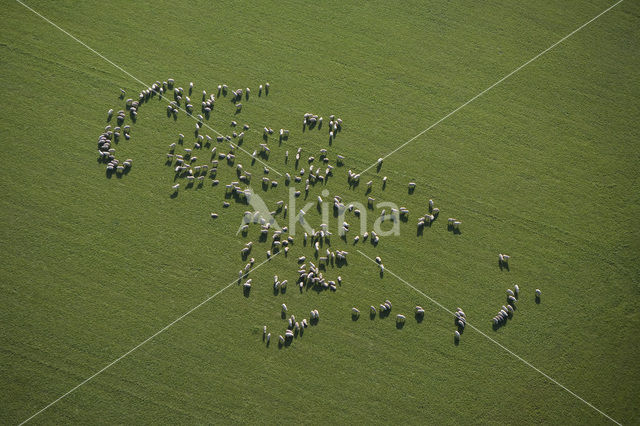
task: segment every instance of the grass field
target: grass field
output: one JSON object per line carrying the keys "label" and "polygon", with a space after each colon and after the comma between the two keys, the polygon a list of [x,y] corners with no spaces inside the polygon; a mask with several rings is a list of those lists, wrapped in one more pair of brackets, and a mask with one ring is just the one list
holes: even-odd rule
{"label": "grass field", "polygon": [[[383,257],[385,267],[449,309],[463,307],[471,324],[617,421],[626,424],[640,423],[639,314],[640,256],[640,5],[627,0],[385,160],[381,171],[368,170],[355,190],[347,186],[347,170],[361,171],[614,3],[605,0],[517,2],[319,2],[153,2],[47,2],[31,0],[27,4],[144,82],[174,78],[180,87],[195,82],[193,99],[223,83],[253,90],[237,120],[252,125],[242,146],[250,152],[262,142],[261,127],[291,128],[291,137],[280,146],[273,140],[268,164],[276,171],[294,173],[294,165],[284,163],[284,152],[303,147],[303,160],[323,148],[347,158],[325,185],[312,186],[309,201],[322,191],[366,204],[365,181],[374,180],[371,197],[408,207],[410,215],[399,236],[383,237],[377,247],[332,239],[331,248],[349,250],[348,266],[327,269],[328,279],[344,278],[337,292],[296,291],[297,256],[314,257],[299,235],[288,256],[279,255],[250,274],[255,286],[247,298],[235,284],[34,418],[33,423],[561,423],[606,423],[610,420],[470,328],[455,346],[452,316],[390,274],[379,276],[377,267],[362,255]],[[96,141],[105,126],[107,109],[121,110],[120,87],[131,96],[146,88],[16,2],[5,2],[0,40],[0,80],[6,96],[0,126],[0,175],[5,190],[0,202],[0,252],[0,423],[11,424],[23,421],[233,281],[245,263],[238,253],[250,239],[256,263],[264,262],[268,243],[258,243],[259,227],[252,226],[246,239],[235,234],[246,206],[235,202],[223,209],[224,184],[236,179],[234,167],[219,166],[220,186],[184,189],[172,199],[173,170],[165,164],[167,148],[183,132],[186,146],[193,144],[194,121],[181,112],[175,121],[166,117],[166,103],[154,98],[141,108],[130,139],[116,145],[118,159],[133,158],[132,171],[121,178],[105,176],[105,165],[97,161]],[[262,325],[277,336],[285,331],[279,308],[283,301],[299,319],[317,307],[322,319],[286,348],[262,343]],[[303,113],[341,116],[345,126],[330,147],[326,131],[301,131]],[[279,188],[261,191],[262,166],[237,151],[237,162],[253,173],[253,187],[270,206],[289,195],[281,177]],[[405,327],[397,330],[393,318],[351,321],[350,308],[357,305],[363,313],[389,298],[394,312],[408,315]],[[514,319],[496,331],[490,321],[515,283],[522,293]],[[229,135],[234,106],[222,97],[206,124]],[[416,222],[432,198],[443,213],[433,226],[417,237]],[[289,292],[275,296],[271,285],[274,273],[290,282]],[[448,216],[463,221],[458,236],[445,228]],[[497,254],[510,253],[510,271],[498,269]],[[417,324],[411,313],[416,304],[426,308],[425,321]],[[256,97],[257,86],[269,81],[269,96]],[[541,304],[534,303],[534,288],[542,289]],[[417,182],[415,194],[406,193],[409,181]]]}

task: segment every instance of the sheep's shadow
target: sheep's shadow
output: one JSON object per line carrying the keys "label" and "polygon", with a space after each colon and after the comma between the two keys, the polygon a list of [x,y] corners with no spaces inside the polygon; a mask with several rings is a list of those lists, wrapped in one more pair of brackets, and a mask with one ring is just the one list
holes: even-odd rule
{"label": "sheep's shadow", "polygon": [[501,271],[504,269],[507,269],[505,270],[509,271],[509,267],[508,263],[503,262],[498,259],[498,265]]}

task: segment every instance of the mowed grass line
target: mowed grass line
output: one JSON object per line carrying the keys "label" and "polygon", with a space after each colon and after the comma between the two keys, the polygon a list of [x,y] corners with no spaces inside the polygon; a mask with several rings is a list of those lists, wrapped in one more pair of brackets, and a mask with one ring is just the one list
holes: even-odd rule
{"label": "mowed grass line", "polygon": [[[544,288],[544,304],[537,306],[525,298],[515,320],[499,332],[498,339],[620,421],[637,418],[633,402],[619,395],[634,395],[634,341],[618,321],[623,315],[632,326],[638,318],[629,314],[637,287],[637,166],[637,127],[630,125],[638,104],[631,71],[636,64],[631,45],[634,6],[625,4],[620,13],[603,21],[555,56],[531,70],[396,159],[390,158],[381,172],[391,178],[387,191],[374,190],[374,197],[406,204],[413,214],[400,239],[385,239],[375,252],[447,306],[461,306],[474,318],[490,318],[502,302],[505,288],[518,281],[523,289]],[[21,168],[31,170],[30,178],[18,178],[3,166],[3,178],[13,186],[3,202],[4,291],[10,295],[3,310],[3,365],[7,367],[6,417],[20,421],[185,311],[243,265],[236,254],[242,244],[234,235],[243,206],[235,206],[212,224],[208,211],[221,210],[220,190],[183,192],[177,200],[167,198],[172,175],[163,164],[164,147],[194,126],[190,120],[166,121],[161,103],[143,107],[131,141],[117,150],[134,159],[134,170],[122,180],[106,180],[94,157],[94,141],[121,85],[133,92],[135,86],[60,34],[53,33],[15,7],[6,23],[4,76],[14,99],[24,99],[24,107],[5,114],[3,159],[20,158]],[[398,313],[423,302],[354,258],[341,272],[346,283],[336,294],[271,295],[268,285],[274,273],[294,279],[295,266],[275,262],[253,279],[265,285],[248,299],[230,291],[206,312],[195,317],[51,410],[43,420],[78,421],[206,420],[219,416],[238,421],[298,421],[309,416],[338,421],[385,417],[399,421],[469,419],[493,422],[518,405],[520,421],[559,421],[570,411],[576,418],[599,419],[592,411],[467,332],[459,348],[452,345],[452,321],[430,312],[429,321],[397,331],[389,321],[351,323],[348,310],[391,298]],[[246,103],[246,119],[255,129],[266,125],[298,129],[302,112],[336,113],[345,119],[345,130],[330,151],[344,153],[354,171],[373,161],[397,139],[405,140],[465,99],[523,60],[607,6],[602,2],[576,6],[575,26],[567,25],[565,11],[548,2],[507,11],[496,3],[482,11],[460,4],[419,14],[375,5],[344,10],[337,18],[289,5],[271,8],[266,5],[246,11],[245,32],[222,24],[238,14],[233,7],[203,9],[159,9],[157,21],[146,26],[130,25],[144,10],[126,9],[113,20],[113,10],[66,4],[33,6],[101,52],[109,52],[150,81],[174,76],[184,86],[191,80],[210,89],[222,81],[239,88],[269,80],[274,90],[268,98]],[[259,347],[259,327],[282,328],[278,305],[283,301],[302,315],[317,306],[323,314],[321,323],[287,351]],[[466,228],[457,239],[436,225],[423,238],[415,238],[414,215],[424,209],[427,198],[434,198],[446,216],[460,216]],[[292,136],[289,145],[274,150],[274,165],[282,164],[283,149],[327,147],[324,133]],[[363,188],[347,192],[343,169],[327,188],[348,198],[366,200]],[[499,250],[515,255],[511,273],[498,273],[494,257]],[[133,34],[116,49],[104,34],[120,34],[125,27]],[[487,391],[507,377],[513,382],[508,394]],[[232,117],[222,108],[213,115],[213,124],[226,124]],[[422,184],[413,197],[404,195],[409,179]],[[185,23],[177,29],[169,25],[175,12]],[[70,163],[52,161],[51,146]],[[314,34],[309,43],[293,43],[303,34]],[[270,202],[284,198],[281,192],[267,193]],[[171,42],[169,50],[157,42],[160,36]],[[43,98],[55,86],[57,96]],[[610,219],[597,220],[604,210]]]}

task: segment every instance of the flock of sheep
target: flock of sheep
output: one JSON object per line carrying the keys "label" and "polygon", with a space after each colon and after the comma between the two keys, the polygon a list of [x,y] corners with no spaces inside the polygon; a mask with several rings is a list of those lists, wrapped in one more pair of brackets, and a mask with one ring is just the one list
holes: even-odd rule
{"label": "flock of sheep", "polygon": [[[515,313],[516,307],[516,302],[518,301],[520,294],[520,288],[516,283],[513,289],[510,288],[506,290],[507,297],[506,304],[501,307],[496,316],[493,317],[492,321],[494,329],[497,329],[506,324],[508,320],[512,319]],[[535,290],[536,303],[540,303],[541,292],[540,288]],[[500,262],[504,261],[504,256],[507,256],[500,253]]]}
{"label": "flock of sheep", "polygon": [[[240,147],[251,129],[248,123],[240,125],[236,119],[230,122],[230,135],[217,134],[214,139],[203,131],[204,121],[210,118],[217,98],[227,96],[230,91],[236,117],[240,117],[243,106],[242,101],[249,102],[251,95],[250,88],[230,90],[226,84],[217,85],[217,95],[202,91],[199,114],[194,115],[193,82],[186,90],[176,86],[173,78],[162,82],[157,81],[150,87],[140,92],[136,100],[130,98],[126,100],[124,109],[119,110],[113,123],[114,109],[109,109],[107,116],[108,123],[98,139],[98,158],[107,165],[107,174],[116,173],[119,177],[132,167],[132,159],[121,162],[115,157],[115,146],[122,136],[129,141],[132,127],[124,122],[128,119],[135,124],[140,107],[155,97],[167,100],[167,116],[176,119],[180,110],[195,120],[193,145],[187,146],[184,134],[179,134],[176,142],[170,143],[165,162],[175,172],[174,181],[185,179],[187,188],[197,185],[202,187],[207,176],[214,187],[219,185],[218,168],[226,166],[233,170],[235,175],[225,186],[225,199],[233,199],[236,203],[248,204],[252,193],[249,186],[254,175],[236,160],[236,148],[247,154],[252,165],[257,161],[264,165],[260,181],[264,191],[278,188],[279,182],[271,178],[270,169],[266,164],[271,154],[271,137],[275,135],[279,144],[289,139],[291,131],[282,127],[278,132],[267,126],[263,127],[262,140],[252,154]],[[308,261],[305,255],[298,257],[298,277],[296,285],[301,293],[306,289],[337,292],[343,278],[329,279],[324,276],[328,267],[347,265],[347,250],[330,249],[332,233],[324,222],[318,230],[304,233],[303,246],[312,245],[316,262]],[[326,184],[338,167],[343,167],[345,156],[337,154],[333,165],[326,148],[302,158],[303,147],[298,147],[293,162],[295,173],[284,173],[284,186],[304,182],[305,199],[313,186]],[[250,224],[260,224],[260,243],[272,240],[266,254],[267,259],[283,251],[286,257],[295,242],[294,236],[287,234],[287,228],[277,229],[272,227],[274,215],[282,213],[286,218],[289,206],[282,200],[277,202],[267,219],[256,212],[246,211],[241,229],[243,237],[247,235]],[[328,116],[328,123],[318,114],[304,113],[302,131],[321,130],[326,123],[330,146],[343,128],[343,120],[335,115]],[[289,317],[287,330],[279,336],[279,346],[288,345],[310,325],[318,324],[318,310],[312,310],[309,320],[296,321],[293,315]],[[508,289],[507,302],[492,320],[496,329],[513,317],[520,289],[516,284],[514,290]],[[417,219],[418,235],[437,220],[440,210],[430,198],[427,212]],[[238,281],[246,297],[250,295],[253,283],[248,276],[255,262],[253,257],[239,272]],[[344,205],[341,197],[337,195],[333,199],[333,211],[361,217],[361,212],[354,204]],[[382,211],[380,220],[405,221],[409,215],[407,207]],[[454,340],[458,342],[466,325],[466,315],[459,307],[455,313]],[[370,306],[370,318],[390,316],[392,305],[388,299],[377,307]],[[374,230],[353,236],[352,244],[369,239],[375,247],[381,238]],[[273,285],[274,295],[286,292],[288,282],[275,275]],[[347,184],[352,188],[359,185],[360,175],[348,169]],[[461,220],[448,218],[447,230],[460,234]],[[254,249],[254,242],[248,241],[240,251],[241,259],[246,260]],[[351,226],[345,219],[338,231],[339,237],[346,242]],[[510,255],[499,254],[499,267],[508,269]],[[258,96],[269,95],[270,85],[266,83],[257,89]],[[422,322],[425,312],[421,306],[415,306],[415,319]],[[401,329],[406,319],[404,314],[396,314],[396,326]],[[382,276],[384,272],[383,260],[378,256],[375,260]],[[417,186],[416,182],[408,182],[408,193],[413,195]],[[352,319],[357,320],[360,315],[359,309],[354,306],[351,310]],[[376,201],[373,197],[367,196],[367,208],[373,209]],[[264,325],[263,339],[268,346],[271,336]],[[172,197],[177,196],[181,183],[172,184]],[[366,196],[372,191],[373,180],[366,183]],[[325,200],[318,194],[317,199],[318,211]],[[301,224],[308,212],[300,210],[299,215]],[[291,165],[287,149],[284,158],[285,165]],[[282,318],[286,319],[287,307],[282,303]],[[378,172],[383,166],[383,157],[377,160]],[[382,190],[386,187],[388,179],[385,175],[382,180]],[[211,219],[219,218],[218,212],[210,212]],[[295,191],[295,197],[302,197],[302,191]],[[540,290],[536,288],[536,297],[539,302]],[[222,207],[230,207],[230,203],[225,200]],[[122,90],[120,99],[124,99],[126,91]]]}
{"label": "flock of sheep", "polygon": [[[114,109],[109,109],[107,113],[107,125],[101,134],[98,139],[98,157],[100,161],[107,164],[106,168],[107,176],[115,172],[119,176],[121,176],[129,171],[132,165],[132,159],[127,159],[121,163],[115,156],[115,147],[123,136],[128,141],[131,137],[131,129],[130,125],[124,125],[128,114],[130,122],[135,123],[137,118],[139,108],[153,97],[157,95],[161,95],[167,87],[167,82],[161,83],[157,81],[150,87],[140,92],[138,96],[137,100],[130,98],[125,101],[125,109],[118,110],[114,125],[108,124],[113,121]],[[123,99],[126,93],[122,88],[120,98]]]}
{"label": "flock of sheep", "polygon": [[[316,309],[310,311],[310,321],[305,318],[300,321],[296,321],[295,315],[291,314],[287,319],[288,311],[287,305],[283,303],[281,306],[281,318],[287,321],[287,326],[284,332],[284,337],[281,333],[278,337],[278,343],[279,347],[288,346],[293,342],[295,338],[300,337],[304,334],[304,330],[310,326],[314,326],[318,324],[319,320],[319,311]],[[267,331],[267,327],[265,324],[263,327],[262,339],[269,347],[271,338],[271,333]]]}

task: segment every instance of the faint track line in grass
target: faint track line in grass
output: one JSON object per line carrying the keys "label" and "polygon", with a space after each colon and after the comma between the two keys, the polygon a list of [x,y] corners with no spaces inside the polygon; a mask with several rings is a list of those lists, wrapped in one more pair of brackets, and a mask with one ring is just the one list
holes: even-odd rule
{"label": "faint track line in grass", "polygon": [[[467,321],[466,325],[508,353],[552,382],[612,422],[621,426],[621,423],[617,421],[566,387],[515,353]],[[451,315],[454,316],[454,312],[449,309],[408,282],[387,268],[385,266],[385,272],[387,272],[406,285],[418,293],[426,298],[431,302]],[[358,249],[357,252],[377,266],[377,262],[373,259]]]}
{"label": "faint track line in grass", "polygon": [[[127,71],[123,68],[106,57],[85,43],[38,12],[20,0],[15,1],[39,17],[92,52],[134,80],[147,88],[151,88],[151,85],[147,84]],[[256,161],[273,171],[280,176],[284,175],[274,168],[257,158],[255,158]],[[224,136],[224,135],[203,121],[203,126],[217,134],[219,136]],[[253,155],[237,144],[231,143],[231,145],[253,158]],[[191,117],[195,122],[199,120],[178,105],[179,110],[184,112],[187,116]],[[156,90],[151,90],[169,103],[172,102],[164,96],[161,96]]]}
{"label": "faint track line in grass", "polygon": [[[560,44],[617,6],[625,0],[620,0],[615,3],[597,15],[539,53],[513,70],[509,73],[462,104],[432,124],[428,127],[381,158],[384,160],[403,148],[410,143],[448,118],[474,101],[504,81]],[[360,172],[361,175],[378,165],[377,161],[368,167]]]}
{"label": "faint track line in grass", "polygon": [[[167,330],[229,288],[238,282],[238,279],[234,279],[233,281],[186,312],[131,349],[102,368],[89,377],[84,380],[56,399],[20,423],[22,425],[28,422],[69,395],[111,367],[153,339]],[[278,252],[245,273],[242,275],[245,277],[271,260],[282,252]]]}

